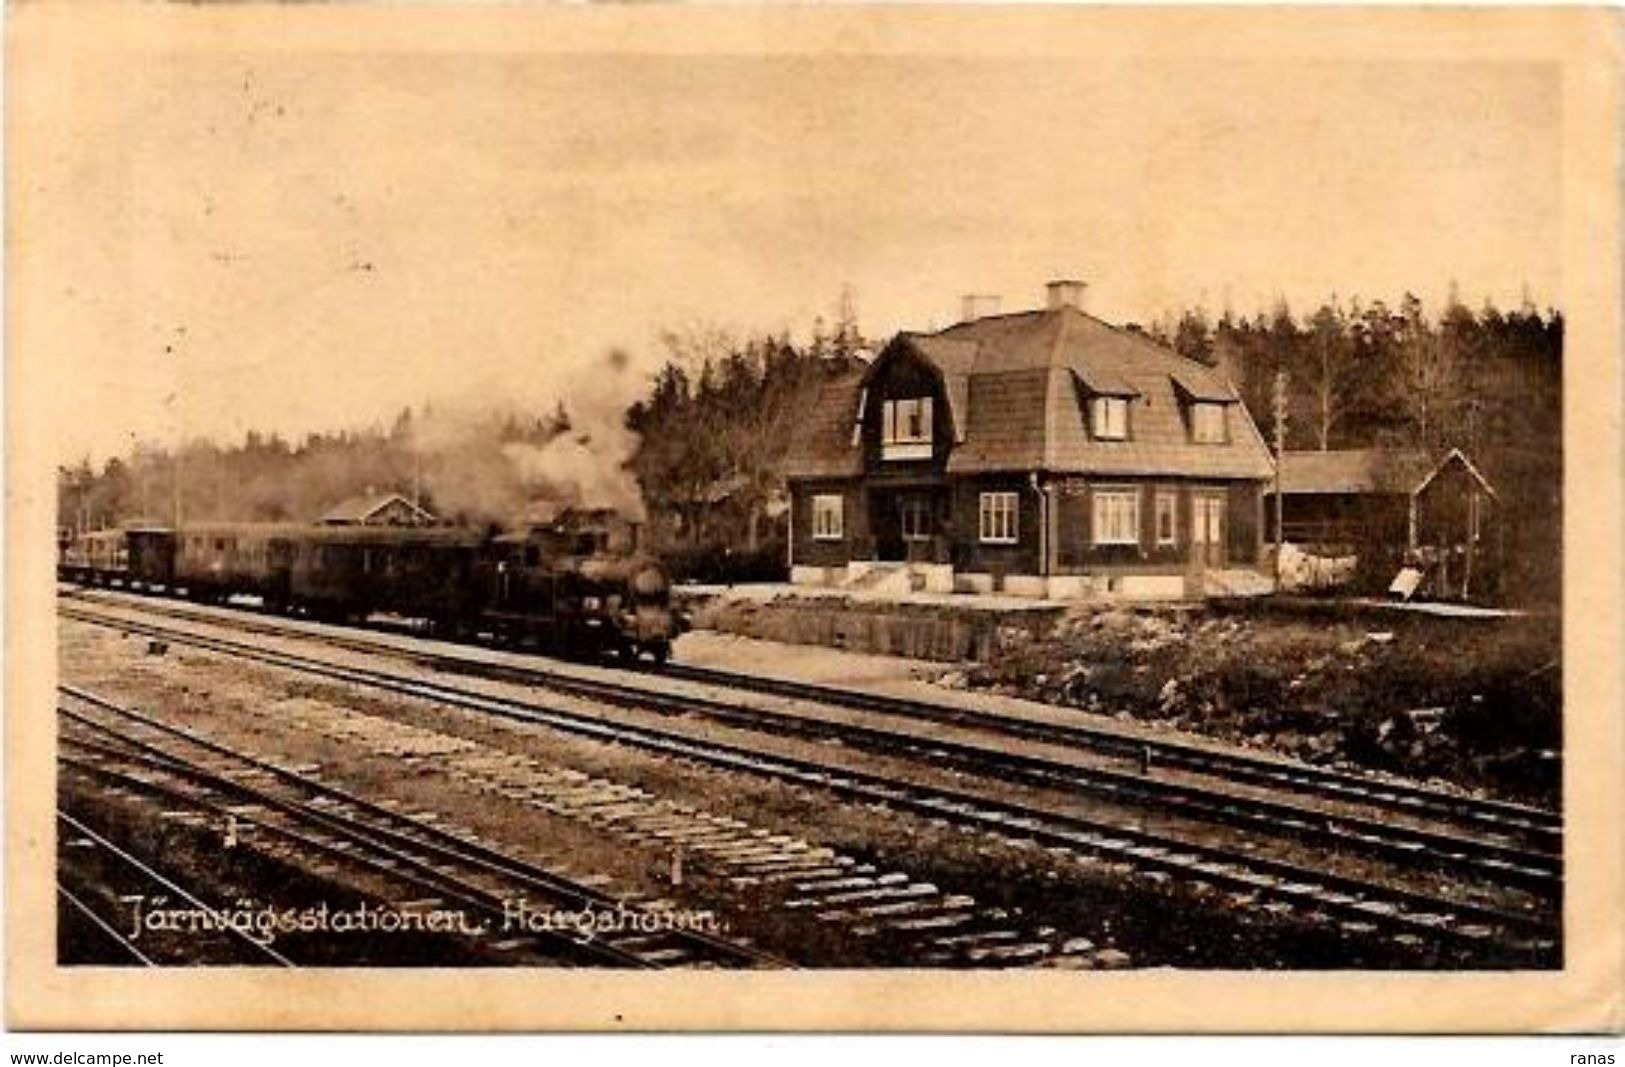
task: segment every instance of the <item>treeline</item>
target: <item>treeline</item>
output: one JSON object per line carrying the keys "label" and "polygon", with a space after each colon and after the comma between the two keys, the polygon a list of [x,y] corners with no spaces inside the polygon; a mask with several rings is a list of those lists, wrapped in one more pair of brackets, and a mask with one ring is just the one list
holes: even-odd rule
{"label": "treeline", "polygon": [[684,575],[711,580],[783,577],[787,501],[783,463],[815,401],[820,381],[857,367],[870,351],[852,318],[841,318],[831,333],[816,323],[810,343],[796,345],[785,334],[742,337],[704,328],[664,336],[665,359],[647,396],[629,408],[625,425],[639,436],[629,465],[645,500],[651,540]]}
{"label": "treeline", "polygon": [[1274,434],[1273,382],[1278,371],[1287,379],[1286,441],[1288,449],[1330,449],[1387,445],[1436,449],[1455,445],[1477,452],[1505,443],[1544,445],[1538,435],[1556,432],[1560,417],[1563,317],[1528,305],[1506,314],[1488,304],[1476,313],[1453,299],[1437,317],[1427,314],[1420,299],[1407,293],[1398,304],[1327,301],[1305,317],[1294,316],[1285,304],[1249,319],[1228,313],[1213,323],[1202,310],[1191,310],[1151,331],[1183,354],[1225,370],[1240,389],[1247,406],[1262,429]]}
{"label": "treeline", "polygon": [[1184,355],[1219,367],[1232,378],[1261,431],[1273,442],[1276,430],[1275,379],[1284,373],[1286,388],[1284,436],[1288,450],[1323,450],[1378,446],[1417,449],[1436,455],[1453,446],[1463,449],[1494,486],[1498,495],[1494,535],[1504,597],[1525,604],[1555,604],[1559,590],[1562,537],[1562,358],[1564,323],[1560,312],[1539,310],[1530,303],[1506,313],[1488,303],[1475,311],[1453,298],[1435,315],[1415,295],[1407,294],[1397,304],[1327,301],[1304,317],[1282,306],[1249,319],[1227,314],[1213,323],[1201,311],[1189,311],[1155,331]]}
{"label": "treeline", "polygon": [[513,445],[543,446],[571,428],[568,415],[561,409],[537,416],[511,414],[449,420],[426,410],[402,410],[391,426],[309,435],[295,444],[274,433],[248,432],[242,443],[225,445],[199,438],[176,450],[144,443],[127,456],[111,458],[98,470],[86,460],[58,471],[59,526],[68,531],[105,528],[134,522],[221,521],[313,521],[339,503],[364,494],[398,492],[449,519],[486,517],[459,514],[472,486],[518,477],[502,451]]}

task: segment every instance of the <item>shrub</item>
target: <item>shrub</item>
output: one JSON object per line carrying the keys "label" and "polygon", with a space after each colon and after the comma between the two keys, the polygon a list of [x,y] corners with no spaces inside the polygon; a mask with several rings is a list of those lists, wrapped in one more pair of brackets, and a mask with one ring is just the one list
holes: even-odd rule
{"label": "shrub", "polygon": [[673,581],[713,584],[731,584],[747,582],[780,582],[788,580],[785,547],[783,541],[772,541],[753,551],[735,548],[721,543],[670,546],[658,553]]}

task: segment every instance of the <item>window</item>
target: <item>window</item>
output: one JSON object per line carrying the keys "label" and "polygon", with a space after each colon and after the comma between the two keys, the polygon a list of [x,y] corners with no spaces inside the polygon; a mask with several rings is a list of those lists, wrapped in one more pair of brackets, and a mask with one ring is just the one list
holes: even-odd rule
{"label": "window", "polygon": [[1169,491],[1159,491],[1156,496],[1156,540],[1159,547],[1177,544],[1177,495]]}
{"label": "window", "polygon": [[1093,499],[1093,540],[1096,545],[1123,544],[1137,544],[1139,540],[1139,491],[1131,489],[1102,489],[1095,492]]}
{"label": "window", "polygon": [[928,498],[919,496],[908,496],[901,499],[899,507],[900,515],[901,535],[905,541],[918,542],[929,540],[931,535],[931,503]]}
{"label": "window", "polygon": [[933,401],[930,396],[886,401],[883,406],[882,458],[891,460],[930,459],[931,455],[933,412]]}
{"label": "window", "polygon": [[813,496],[813,540],[841,540],[843,536],[843,498],[836,494],[820,495]]}
{"label": "window", "polygon": [[986,492],[979,495],[979,540],[985,543],[1016,543],[1018,539],[1018,498],[1016,492]]}
{"label": "window", "polygon": [[1227,440],[1226,425],[1226,406],[1222,404],[1197,402],[1191,406],[1193,440],[1199,443],[1223,443]]}
{"label": "window", "polygon": [[1128,399],[1124,397],[1100,396],[1093,399],[1091,416],[1093,435],[1096,439],[1113,440],[1125,440],[1128,436]]}

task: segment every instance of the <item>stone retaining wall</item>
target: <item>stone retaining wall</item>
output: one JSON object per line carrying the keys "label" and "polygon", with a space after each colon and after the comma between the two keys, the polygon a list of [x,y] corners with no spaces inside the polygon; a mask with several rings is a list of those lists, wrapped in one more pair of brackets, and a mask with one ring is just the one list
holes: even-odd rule
{"label": "stone retaining wall", "polygon": [[801,598],[787,596],[765,601],[719,597],[695,606],[692,616],[696,628],[785,643],[817,645],[871,653],[950,662],[991,659],[1006,642],[1032,639],[1050,632],[1062,611],[1055,607],[1010,610],[949,606],[940,607],[903,604],[859,603],[835,597]]}

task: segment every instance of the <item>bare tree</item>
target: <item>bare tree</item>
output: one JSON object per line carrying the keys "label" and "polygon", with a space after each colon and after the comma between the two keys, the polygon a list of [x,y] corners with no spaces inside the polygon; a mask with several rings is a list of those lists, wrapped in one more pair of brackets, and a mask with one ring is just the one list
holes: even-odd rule
{"label": "bare tree", "polygon": [[1347,320],[1333,298],[1320,308],[1310,320],[1304,379],[1311,393],[1315,434],[1319,450],[1328,451],[1335,431],[1354,406],[1360,383],[1360,370],[1350,338]]}

